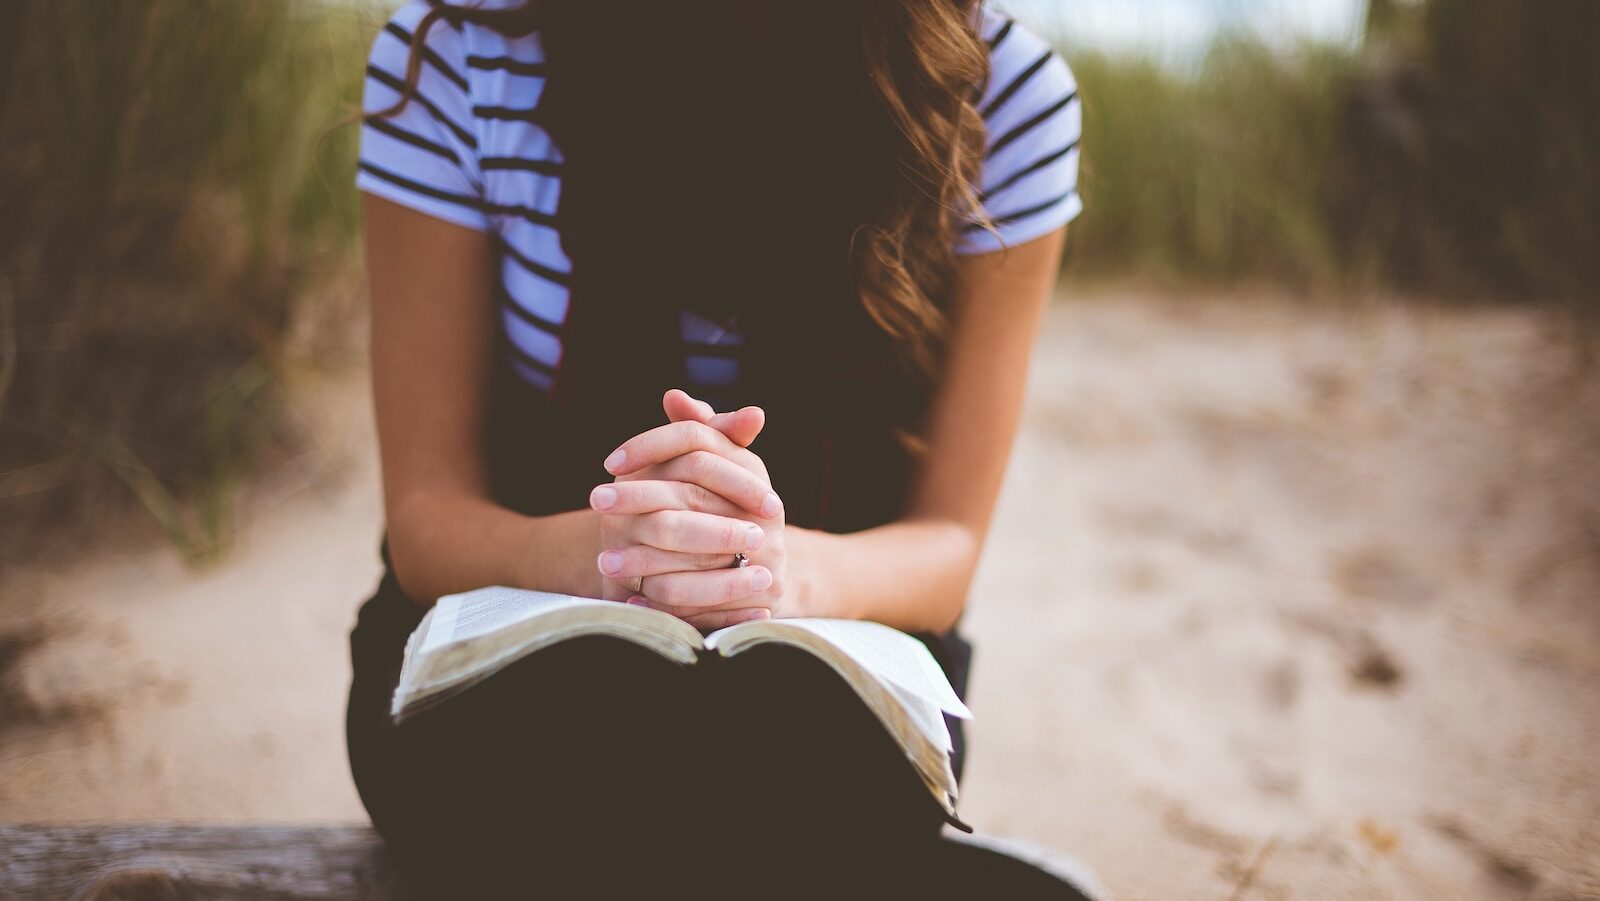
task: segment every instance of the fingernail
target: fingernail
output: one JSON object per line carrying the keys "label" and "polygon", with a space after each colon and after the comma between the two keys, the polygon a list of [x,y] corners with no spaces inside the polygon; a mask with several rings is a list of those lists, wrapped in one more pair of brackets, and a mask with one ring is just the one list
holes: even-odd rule
{"label": "fingernail", "polygon": [[627,599],[626,604],[634,606],[644,607],[648,606],[647,600],[642,596],[635,595]]}
{"label": "fingernail", "polygon": [[708,403],[701,401],[697,401],[699,404],[703,414],[708,419],[715,414],[714,408]]}
{"label": "fingernail", "polygon": [[608,575],[615,575],[621,572],[623,565],[623,556],[620,552],[612,550],[606,550],[599,555],[598,564],[601,571]]}
{"label": "fingernail", "polygon": [[745,546],[746,550],[754,550],[759,548],[764,542],[764,531],[758,526],[752,525],[747,528],[747,536]]}
{"label": "fingernail", "polygon": [[751,590],[755,592],[759,592],[764,590],[772,584],[773,578],[771,571],[763,567],[757,567],[752,570],[750,577]]}
{"label": "fingernail", "polygon": [[753,610],[749,619],[752,621],[759,620],[765,620],[771,618],[771,611],[765,608],[758,608]]}
{"label": "fingernail", "polygon": [[597,510],[608,510],[616,505],[618,498],[618,493],[614,487],[607,485],[595,487],[591,494],[591,505]]}
{"label": "fingernail", "polygon": [[775,493],[769,492],[766,496],[761,507],[761,514],[768,519],[775,518],[782,512],[783,508],[781,500]]}
{"label": "fingernail", "polygon": [[609,455],[605,460],[603,464],[607,470],[614,473],[623,466],[626,460],[626,452],[624,448],[618,448]]}

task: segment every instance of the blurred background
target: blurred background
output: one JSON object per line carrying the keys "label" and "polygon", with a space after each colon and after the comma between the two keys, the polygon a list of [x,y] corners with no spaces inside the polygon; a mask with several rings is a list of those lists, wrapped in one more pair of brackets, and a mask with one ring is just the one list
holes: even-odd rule
{"label": "blurred background", "polygon": [[[1600,898],[1600,344],[1600,4],[1578,0],[1014,0],[1001,5],[1058,44],[1077,74],[1085,102],[1084,202],[1036,358],[1025,425],[968,619],[979,648],[972,700],[977,719],[963,812],[981,831],[1031,840],[1080,856],[1118,898]],[[184,820],[361,821],[341,746],[346,634],[374,579],[381,514],[366,388],[354,120],[366,49],[391,6],[373,2],[10,0],[0,10],[0,821],[17,822]]]}

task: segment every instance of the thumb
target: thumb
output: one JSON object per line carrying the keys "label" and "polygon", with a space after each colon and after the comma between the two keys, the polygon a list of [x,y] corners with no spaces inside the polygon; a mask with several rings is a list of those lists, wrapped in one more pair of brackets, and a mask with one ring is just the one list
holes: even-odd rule
{"label": "thumb", "polygon": [[663,408],[670,422],[695,421],[707,424],[721,432],[732,441],[742,447],[749,447],[765,426],[765,413],[760,407],[748,406],[728,413],[716,413],[710,405],[693,397],[679,389],[671,389],[663,396]]}

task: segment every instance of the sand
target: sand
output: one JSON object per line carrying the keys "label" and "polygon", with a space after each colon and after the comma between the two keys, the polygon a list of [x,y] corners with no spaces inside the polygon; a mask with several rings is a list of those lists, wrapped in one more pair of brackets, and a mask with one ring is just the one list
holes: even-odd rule
{"label": "sand", "polygon": [[[971,703],[977,715],[962,813],[983,832],[1038,842],[1079,856],[1117,898],[1600,898],[1600,464],[1600,380],[1575,363],[1569,322],[1540,310],[1445,310],[1414,304],[1202,299],[1110,294],[1057,303],[1046,322],[1021,438],[967,619],[978,649]],[[380,507],[360,377],[347,375],[308,386],[304,415],[319,446],[268,477],[250,501],[236,549],[222,564],[194,572],[166,548],[102,555],[66,570],[6,573],[0,591],[0,820],[44,822],[171,820],[342,822],[362,820],[341,744],[347,628],[373,580]]]}

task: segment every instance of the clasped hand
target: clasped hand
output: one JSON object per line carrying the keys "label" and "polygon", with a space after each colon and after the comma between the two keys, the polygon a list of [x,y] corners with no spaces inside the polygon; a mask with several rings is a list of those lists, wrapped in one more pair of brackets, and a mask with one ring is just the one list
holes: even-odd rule
{"label": "clasped hand", "polygon": [[[705,631],[781,614],[788,564],[784,543],[784,510],[761,458],[747,448],[764,426],[764,412],[755,406],[724,414],[674,388],[662,398],[669,423],[632,437],[609,456],[603,465],[616,479],[592,490],[589,503],[600,515],[601,552],[596,562],[603,576],[603,597],[666,611]],[[733,569],[737,554],[746,555],[749,565]]]}

